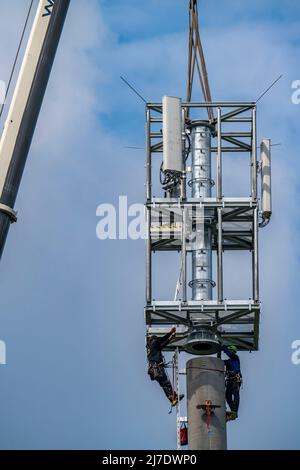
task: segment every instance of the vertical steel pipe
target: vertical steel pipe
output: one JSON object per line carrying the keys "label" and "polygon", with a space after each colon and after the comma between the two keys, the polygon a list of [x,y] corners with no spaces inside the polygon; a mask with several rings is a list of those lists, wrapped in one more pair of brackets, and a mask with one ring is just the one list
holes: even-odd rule
{"label": "vertical steel pipe", "polygon": [[186,252],[186,235],[187,213],[187,208],[183,206],[182,211],[182,249],[181,253],[182,259],[182,301],[185,303],[187,300],[187,288],[186,269],[187,265]]}
{"label": "vertical steel pipe", "polygon": [[182,143],[183,149],[182,153],[183,157],[183,164],[182,169],[183,167],[181,182],[181,197],[183,200],[186,199],[186,170],[185,143],[186,139],[185,128],[185,110],[183,107],[182,112]]}
{"label": "vertical steel pipe", "polygon": [[152,302],[152,260],[151,237],[151,207],[146,207],[146,228],[147,232],[146,247],[146,299],[148,305]]}
{"label": "vertical steel pipe", "polygon": [[[146,247],[146,298],[147,304],[150,304],[152,300],[152,260],[151,237],[151,206],[146,206],[146,228],[147,232]],[[152,193],[151,188],[152,169],[151,168],[151,150],[150,127],[150,117],[151,117],[149,108],[146,111],[146,198],[148,203],[151,202]]]}
{"label": "vertical steel pipe", "polygon": [[217,198],[218,200],[222,199],[222,147],[221,130],[222,132],[221,125],[221,108],[218,108],[217,113],[217,189]]}
{"label": "vertical steel pipe", "polygon": [[257,206],[254,210],[253,218],[253,249],[252,253],[253,275],[253,298],[255,301],[259,301],[259,275],[258,254],[258,210]]}
{"label": "vertical steel pipe", "polygon": [[223,250],[222,241],[223,237],[222,230],[222,208],[218,208],[218,233],[217,254],[217,274],[218,296],[218,301],[221,302],[223,301]]}
{"label": "vertical steel pipe", "polygon": [[150,202],[152,194],[151,188],[152,186],[152,171],[151,164],[152,166],[151,157],[151,148],[150,127],[151,123],[150,118],[150,111],[148,108],[146,111],[146,198],[148,202]]}
{"label": "vertical steel pipe", "polygon": [[252,111],[252,149],[251,162],[251,166],[252,172],[251,170],[252,180],[252,197],[255,201],[257,198],[257,133],[256,112],[256,108],[254,107]]}
{"label": "vertical steel pipe", "polygon": [[[192,257],[192,279],[191,283],[192,289],[192,300],[212,300],[212,255],[211,228],[206,224],[199,210],[196,210],[196,219],[194,225],[195,229],[194,231],[195,241],[193,242]],[[190,183],[192,191],[192,197],[201,200],[200,198],[211,197],[211,130],[209,125],[203,122],[196,122],[192,124],[192,130],[191,134],[192,140],[192,179]]]}

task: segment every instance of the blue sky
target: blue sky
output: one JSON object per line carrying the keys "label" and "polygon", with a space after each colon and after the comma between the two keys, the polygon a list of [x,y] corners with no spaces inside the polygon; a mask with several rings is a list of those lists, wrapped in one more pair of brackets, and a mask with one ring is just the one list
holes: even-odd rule
{"label": "blue sky", "polygon": [[[163,93],[184,96],[186,82],[187,0],[72,0],[64,31],[32,146],[16,206],[19,212],[19,222],[11,228],[0,268],[0,338],[7,343],[7,365],[0,367],[0,447],[4,449],[173,448],[175,440],[175,416],[168,416],[168,407],[161,392],[147,377],[144,343],[144,241],[101,241],[96,238],[96,208],[101,202],[117,203],[119,195],[127,195],[130,203],[144,201],[144,152],[125,150],[128,145],[144,145],[144,105],[120,82],[119,75],[127,77],[148,100],[160,100]],[[291,103],[291,82],[300,78],[299,61],[300,3],[292,0],[253,1],[217,0],[213,2],[199,1],[200,22],[213,98],[225,100],[253,100],[281,73],[284,77],[259,105],[259,138],[268,137],[283,144],[273,150],[274,217],[271,224],[260,235],[261,295],[263,307],[259,353],[241,354],[244,379],[240,419],[228,426],[229,447],[233,449],[282,449],[300,448],[298,434],[300,367],[291,364],[291,342],[300,338],[300,320],[298,308],[299,250],[296,235],[299,229],[299,107]],[[0,58],[1,79],[7,80],[29,2],[2,0],[0,36],[2,51]],[[246,278],[238,271],[239,261],[232,258],[226,268],[237,297],[246,293]],[[232,184],[243,194],[242,164],[237,163],[236,172],[227,169],[228,189]],[[228,282],[228,295],[234,293]]]}

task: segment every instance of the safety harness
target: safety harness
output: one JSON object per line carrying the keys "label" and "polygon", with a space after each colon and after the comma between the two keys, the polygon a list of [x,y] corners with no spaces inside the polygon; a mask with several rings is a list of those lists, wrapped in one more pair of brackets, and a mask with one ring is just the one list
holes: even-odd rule
{"label": "safety harness", "polygon": [[243,381],[241,373],[236,373],[233,371],[226,371],[225,377],[226,385],[227,386],[231,381],[236,380],[236,381],[240,388],[242,385]]}

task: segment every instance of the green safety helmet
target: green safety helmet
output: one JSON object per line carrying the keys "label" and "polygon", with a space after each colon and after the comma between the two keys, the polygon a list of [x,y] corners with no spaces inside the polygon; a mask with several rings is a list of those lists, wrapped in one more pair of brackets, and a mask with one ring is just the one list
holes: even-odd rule
{"label": "green safety helmet", "polygon": [[237,347],[234,345],[230,345],[229,344],[228,349],[236,353],[237,351]]}

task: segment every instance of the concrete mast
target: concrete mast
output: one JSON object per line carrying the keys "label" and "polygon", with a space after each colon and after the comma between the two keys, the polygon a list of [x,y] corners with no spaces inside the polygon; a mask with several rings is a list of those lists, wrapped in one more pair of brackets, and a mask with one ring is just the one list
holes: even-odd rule
{"label": "concrete mast", "polygon": [[223,369],[224,365],[222,360],[214,357],[202,357],[193,358],[188,361],[186,366],[187,388],[188,442],[190,450],[226,450],[227,446],[226,425],[225,390],[225,385]]}

